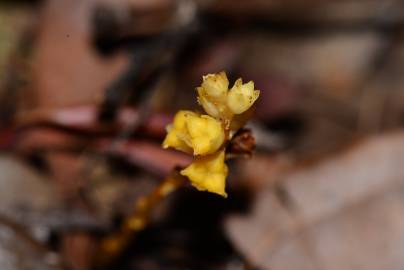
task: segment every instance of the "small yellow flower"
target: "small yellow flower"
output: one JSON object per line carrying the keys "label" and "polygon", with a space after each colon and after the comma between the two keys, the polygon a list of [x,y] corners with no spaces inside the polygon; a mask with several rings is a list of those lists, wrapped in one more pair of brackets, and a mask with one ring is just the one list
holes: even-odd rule
{"label": "small yellow flower", "polygon": [[223,72],[216,74],[209,74],[203,77],[203,81],[201,87],[197,87],[198,95],[198,101],[199,103],[209,115],[218,119],[225,117],[228,113],[228,110],[226,106],[226,101],[229,83],[226,74]]}
{"label": "small yellow flower", "polygon": [[217,151],[224,142],[224,130],[221,123],[215,119],[207,115],[203,115],[199,116],[190,116],[187,122],[187,126],[191,141],[191,145],[194,150],[194,155],[204,155],[213,153]]}
{"label": "small yellow flower", "polygon": [[220,148],[224,141],[225,137],[223,128],[221,122],[207,115],[199,115],[190,111],[180,111],[175,115],[173,124],[168,127],[168,133],[163,143],[163,148],[172,147],[179,150],[196,155],[204,155],[214,153]]}
{"label": "small yellow flower", "polygon": [[205,76],[203,76],[203,81],[201,86],[203,93],[210,97],[216,98],[225,97],[227,93],[229,84],[229,82],[227,78],[226,73],[222,71],[223,72],[221,72],[217,74],[209,74]]}
{"label": "small yellow flower", "polygon": [[224,162],[225,154],[223,150],[214,154],[197,158],[193,163],[183,170],[182,169],[181,174],[189,178],[192,185],[196,187],[199,190],[212,192],[220,195],[224,197],[228,197],[225,191],[225,180],[227,176],[228,172],[228,168]]}
{"label": "small yellow flower", "polygon": [[238,79],[228,94],[227,103],[228,108],[235,114],[240,114],[248,110],[257,99],[259,97],[260,91],[258,90],[254,90],[254,83],[251,81],[245,84],[242,83],[242,79]]}

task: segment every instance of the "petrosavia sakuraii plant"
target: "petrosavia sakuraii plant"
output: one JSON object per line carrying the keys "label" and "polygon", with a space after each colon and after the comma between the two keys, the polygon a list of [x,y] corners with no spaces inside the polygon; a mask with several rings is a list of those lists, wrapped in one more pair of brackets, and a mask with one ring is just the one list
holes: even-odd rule
{"label": "petrosavia sakuraii plant", "polygon": [[173,123],[167,126],[167,134],[163,144],[163,148],[172,148],[194,155],[194,161],[187,167],[179,172],[188,178],[193,186],[202,191],[208,191],[227,197],[225,190],[225,181],[228,173],[228,169],[225,163],[225,152],[226,146],[233,136],[246,122],[250,115],[250,109],[259,96],[260,91],[254,89],[254,83],[251,81],[244,84],[241,79],[236,80],[232,88],[229,90],[229,82],[225,72],[221,72],[217,74],[209,74],[203,77],[203,81],[201,86],[197,88],[198,98],[198,102],[207,114],[201,114],[196,112],[184,110],[177,112],[174,118]]}

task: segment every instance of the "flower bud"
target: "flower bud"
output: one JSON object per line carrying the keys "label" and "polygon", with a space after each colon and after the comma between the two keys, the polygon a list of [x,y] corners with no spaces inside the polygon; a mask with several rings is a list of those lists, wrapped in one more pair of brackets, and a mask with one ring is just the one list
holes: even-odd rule
{"label": "flower bud", "polygon": [[228,173],[228,169],[225,163],[224,164],[225,154],[223,150],[214,154],[197,158],[193,163],[183,170],[180,173],[190,179],[192,185],[196,187],[199,190],[212,192],[220,195],[224,197],[228,197],[225,191],[225,180]]}
{"label": "flower bud", "polygon": [[224,130],[221,123],[217,120],[207,115],[203,115],[199,116],[189,116],[187,120],[187,126],[189,137],[190,135],[191,146],[194,150],[194,155],[204,155],[213,153],[217,151],[223,143],[225,138]]}
{"label": "flower bud", "polygon": [[251,81],[245,84],[243,84],[241,79],[238,79],[234,85],[231,89],[228,94],[227,101],[227,105],[230,110],[235,114],[240,114],[248,110],[257,99],[259,97],[260,91],[258,90],[254,90],[254,83]]}
{"label": "flower bud", "polygon": [[217,74],[209,74],[203,77],[203,81],[201,87],[197,87],[198,95],[198,101],[199,103],[209,115],[218,119],[223,118],[227,111],[226,102],[227,95],[229,83],[225,72],[221,72]]}
{"label": "flower bud", "polygon": [[203,76],[203,80],[202,84],[200,88],[202,89],[202,93],[208,97],[214,98],[218,98],[223,97],[227,94],[229,83],[225,72],[221,71],[223,72],[221,72],[217,74],[209,74],[205,76]]}
{"label": "flower bud", "polygon": [[163,143],[164,148],[172,147],[179,150],[196,155],[204,155],[214,153],[220,148],[224,141],[224,129],[219,121],[207,115],[199,115],[190,111],[179,111],[176,115],[172,126],[168,128],[168,133]]}

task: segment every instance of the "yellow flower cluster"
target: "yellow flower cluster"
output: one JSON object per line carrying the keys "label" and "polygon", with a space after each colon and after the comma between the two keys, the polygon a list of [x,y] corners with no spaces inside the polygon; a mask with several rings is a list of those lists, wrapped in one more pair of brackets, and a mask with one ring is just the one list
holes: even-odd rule
{"label": "yellow flower cluster", "polygon": [[217,119],[230,121],[235,114],[241,114],[249,109],[259,96],[259,90],[254,90],[254,83],[251,81],[245,84],[242,83],[242,78],[238,79],[230,90],[228,88],[229,82],[225,73],[222,72],[218,74],[209,74],[203,77],[203,82],[201,86],[197,88],[198,94],[198,101],[209,115]]}
{"label": "yellow flower cluster", "polygon": [[254,83],[251,81],[245,84],[239,78],[235,83],[233,87],[229,90],[229,82],[225,73],[221,72],[217,74],[209,74],[203,77],[203,81],[201,86],[197,88],[198,96],[198,102],[204,109],[208,115],[203,115],[190,111],[180,111],[175,115],[173,123],[167,126],[167,135],[163,143],[163,148],[167,148],[171,147],[184,152],[195,155],[195,159],[188,167],[181,171],[181,174],[189,178],[192,185],[198,189],[215,193],[226,197],[225,186],[225,180],[227,176],[228,169],[225,163],[225,142],[231,139],[232,133],[241,126],[234,123],[244,118],[243,115],[247,115],[249,109],[257,99],[259,95],[259,91],[254,89]]}

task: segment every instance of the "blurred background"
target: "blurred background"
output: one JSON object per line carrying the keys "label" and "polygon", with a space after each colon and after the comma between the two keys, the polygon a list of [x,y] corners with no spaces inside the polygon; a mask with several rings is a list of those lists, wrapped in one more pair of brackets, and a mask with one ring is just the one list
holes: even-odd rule
{"label": "blurred background", "polygon": [[[355,270],[404,269],[404,92],[404,2],[396,0],[289,1],[269,0],[52,0],[32,1],[11,0],[0,2],[0,266],[3,270],[47,269],[184,269]],[[198,109],[195,87],[199,86],[204,74],[226,71],[231,83],[241,76],[246,81],[253,80],[261,93],[253,120],[248,124],[257,142],[253,157],[233,160],[229,163],[228,198],[197,191],[187,184],[166,197],[154,207],[149,221],[111,261],[99,264],[100,240],[118,230],[125,218],[131,215],[138,199],[150,193],[175,167],[189,164],[189,157],[174,151],[162,150],[160,146],[165,134],[165,127],[178,109]]]}

